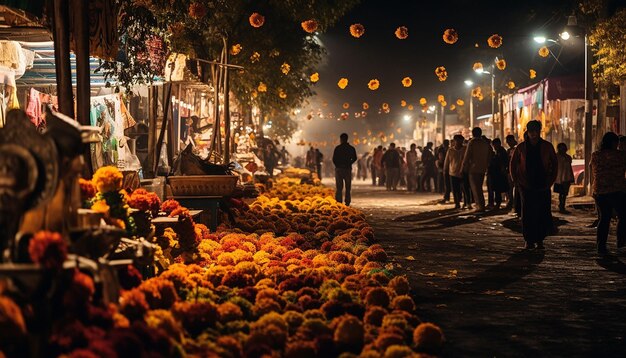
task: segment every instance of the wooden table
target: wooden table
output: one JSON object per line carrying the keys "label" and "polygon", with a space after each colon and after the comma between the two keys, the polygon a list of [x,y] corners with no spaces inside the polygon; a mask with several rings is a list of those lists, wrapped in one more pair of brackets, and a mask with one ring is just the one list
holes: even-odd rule
{"label": "wooden table", "polygon": [[178,201],[181,205],[190,209],[194,209],[209,210],[211,214],[211,218],[209,224],[209,228],[212,232],[216,231],[219,224],[219,217],[220,201],[224,198],[221,196],[173,196],[172,199]]}

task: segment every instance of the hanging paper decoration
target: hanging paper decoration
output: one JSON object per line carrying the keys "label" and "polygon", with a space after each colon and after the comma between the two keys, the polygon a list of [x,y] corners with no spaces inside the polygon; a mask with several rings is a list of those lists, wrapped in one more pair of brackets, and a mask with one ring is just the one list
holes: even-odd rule
{"label": "hanging paper decoration", "polygon": [[424,106],[428,103],[427,102],[426,98],[422,97],[419,101],[420,105]]}
{"label": "hanging paper decoration", "polygon": [[401,100],[400,104],[401,102],[401,107],[405,107],[407,106],[407,102],[405,100]]}
{"label": "hanging paper decoration", "polygon": [[368,84],[368,88],[373,91],[378,89],[380,84],[379,80],[375,79],[371,79]]}
{"label": "hanging paper decoration", "polygon": [[440,102],[440,103],[442,107],[446,107],[447,106],[447,102],[444,100]]}
{"label": "hanging paper decoration", "polygon": [[529,71],[529,75],[530,79],[532,79],[536,78],[537,73],[534,69],[530,69]]}
{"label": "hanging paper decoration", "polygon": [[242,44],[236,44],[231,47],[230,54],[234,56],[238,55],[242,50],[244,48],[240,45]]}
{"label": "hanging paper decoration", "polygon": [[290,71],[290,65],[286,62],[281,65],[281,72],[285,75],[287,75]]}
{"label": "hanging paper decoration", "polygon": [[473,70],[476,72],[482,72],[483,68],[483,66],[481,62],[475,62],[473,66]]}
{"label": "hanging paper decoration", "polygon": [[545,46],[544,46],[540,48],[538,52],[539,55],[544,58],[548,57],[550,53],[550,50]]}
{"label": "hanging paper decoration", "polygon": [[448,44],[455,44],[458,40],[458,34],[456,30],[454,29],[447,29],[444,31],[443,38],[444,42]]}
{"label": "hanging paper decoration", "polygon": [[366,102],[365,101],[362,105],[363,110],[368,110],[369,108],[369,104]]}
{"label": "hanging paper decoration", "polygon": [[348,109],[350,106],[348,102],[344,102],[346,103],[343,103],[342,107],[345,109]]}
{"label": "hanging paper decoration", "polygon": [[440,66],[436,68],[435,73],[440,81],[442,82],[446,81],[448,75],[445,67],[444,66]]}
{"label": "hanging paper decoration", "polygon": [[407,38],[408,36],[408,31],[407,27],[403,26],[399,27],[398,27],[395,32],[395,36],[399,39],[403,40]]}
{"label": "hanging paper decoration", "polygon": [[445,96],[441,94],[439,94],[437,98],[437,100],[439,103],[443,103],[441,102],[445,101]]}
{"label": "hanging paper decoration", "polygon": [[507,87],[510,89],[514,89],[516,85],[515,84],[513,81],[509,81],[507,84]]}
{"label": "hanging paper decoration", "polygon": [[390,107],[388,103],[383,103],[382,105],[382,109],[385,110],[389,110]]}
{"label": "hanging paper decoration", "polygon": [[409,111],[413,111],[414,110],[414,106],[411,104],[409,104],[407,108]]}
{"label": "hanging paper decoration", "polygon": [[249,17],[249,21],[250,25],[256,28],[259,28],[263,26],[265,21],[265,17],[260,14],[255,12]]}
{"label": "hanging paper decoration", "polygon": [[460,99],[457,99],[456,104],[459,106],[464,106],[464,100]]}
{"label": "hanging paper decoration", "polygon": [[412,83],[412,79],[410,77],[407,77],[403,78],[402,82],[403,86],[407,88],[410,87],[411,87]]}
{"label": "hanging paper decoration", "polygon": [[457,107],[453,104],[448,108],[452,111],[454,111],[456,108]]}
{"label": "hanging paper decoration", "polygon": [[338,87],[343,90],[344,89],[348,86],[348,79],[346,78],[341,78],[338,82]]}
{"label": "hanging paper decoration", "polygon": [[471,92],[471,96],[476,98],[480,95],[482,95],[482,89],[479,87],[475,87]]}
{"label": "hanging paper decoration", "polygon": [[308,33],[314,33],[318,28],[318,22],[312,19],[311,20],[307,20],[302,22],[301,25],[304,31],[305,31]]}
{"label": "hanging paper decoration", "polygon": [[502,71],[505,70],[506,66],[506,62],[505,59],[500,59],[496,61],[496,66],[498,69]]}
{"label": "hanging paper decoration", "polygon": [[267,91],[267,87],[265,83],[261,82],[260,82],[257,88],[258,92],[261,92],[262,93]]}
{"label": "hanging paper decoration", "polygon": [[317,72],[310,75],[310,81],[313,83],[315,83],[319,81],[319,75]]}
{"label": "hanging paper decoration", "polygon": [[350,26],[350,33],[353,37],[358,38],[359,38],[364,34],[365,30],[364,26],[360,24],[354,24]]}
{"label": "hanging paper decoration", "polygon": [[487,41],[489,46],[494,49],[499,48],[502,44],[503,40],[501,36],[497,34],[493,34],[493,35],[489,37]]}

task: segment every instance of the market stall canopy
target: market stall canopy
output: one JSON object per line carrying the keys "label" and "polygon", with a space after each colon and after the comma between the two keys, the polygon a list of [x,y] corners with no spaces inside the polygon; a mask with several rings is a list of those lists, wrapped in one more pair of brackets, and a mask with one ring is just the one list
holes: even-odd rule
{"label": "market stall canopy", "polygon": [[[26,41],[32,41],[36,42],[52,40],[52,35],[47,29],[43,27],[39,19],[33,15],[29,13],[19,9],[3,5],[0,5],[0,39],[3,40]],[[25,3],[29,3],[29,1],[24,1]]]}

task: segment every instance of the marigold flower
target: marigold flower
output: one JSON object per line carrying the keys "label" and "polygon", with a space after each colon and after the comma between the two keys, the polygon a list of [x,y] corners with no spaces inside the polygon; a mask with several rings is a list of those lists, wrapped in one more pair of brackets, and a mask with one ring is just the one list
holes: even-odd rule
{"label": "marigold flower", "polygon": [[439,94],[437,98],[437,100],[440,104],[441,103],[445,101],[445,96],[441,94]]}
{"label": "marigold flower", "polygon": [[365,30],[364,26],[360,24],[352,24],[349,29],[352,36],[356,38],[359,38],[364,34]]}
{"label": "marigold flower", "polygon": [[285,75],[287,75],[290,71],[291,68],[289,64],[285,62],[281,66],[281,72]]}
{"label": "marigold flower", "polygon": [[457,31],[454,29],[450,28],[445,30],[443,36],[443,41],[448,44],[453,44],[457,42],[459,37]]}
{"label": "marigold flower", "polygon": [[93,175],[92,181],[97,190],[101,193],[105,193],[117,191],[122,188],[123,174],[117,168],[110,166],[100,167]]}
{"label": "marigold flower", "polygon": [[310,75],[310,81],[313,83],[315,83],[319,81],[319,73],[316,72]]}
{"label": "marigold flower", "polygon": [[368,88],[371,90],[377,90],[379,88],[380,84],[379,80],[377,79],[371,79],[368,84]]}
{"label": "marigold flower", "polygon": [[483,64],[480,62],[475,62],[473,66],[473,70],[477,72],[482,72],[483,70]]}
{"label": "marigold flower", "polygon": [[263,26],[265,22],[265,17],[260,14],[255,12],[249,17],[249,21],[250,25],[256,28],[259,28]]}
{"label": "marigold flower", "polygon": [[537,73],[534,69],[530,69],[529,71],[529,75],[530,79],[532,79],[536,78],[537,74]]}
{"label": "marigold flower", "polygon": [[457,99],[456,103],[458,107],[459,106],[464,106],[464,100],[460,99]]}
{"label": "marigold flower", "polygon": [[348,109],[350,106],[348,102],[344,102],[346,103],[343,103],[342,107],[345,109]]}
{"label": "marigold flower", "polygon": [[445,100],[441,102],[440,103],[442,107],[446,107],[447,106],[447,102]]}
{"label": "marigold flower", "polygon": [[487,41],[489,46],[492,48],[499,48],[502,44],[503,40],[501,36],[497,34],[493,34],[493,35],[489,37]]}
{"label": "marigold flower", "polygon": [[260,82],[257,88],[257,91],[261,93],[267,92],[267,85],[265,83],[261,82]]}
{"label": "marigold flower", "polygon": [[106,202],[104,199],[103,200],[99,200],[94,202],[91,207],[91,210],[96,211],[94,212],[100,213],[106,216],[108,216],[110,211],[110,207]]}
{"label": "marigold flower", "polygon": [[365,101],[362,105],[363,110],[368,110],[369,108],[369,104],[366,102]]}
{"label": "marigold flower", "polygon": [[402,27],[398,27],[395,32],[395,36],[399,39],[403,40],[407,38],[408,38],[408,28],[404,26],[400,26]]}
{"label": "marigold flower", "polygon": [[435,73],[439,80],[439,81],[443,82],[446,81],[448,75],[447,72],[446,68],[444,66],[440,66],[436,68]]}
{"label": "marigold flower", "polygon": [[506,62],[505,59],[498,59],[500,60],[496,61],[496,66],[500,71],[505,70],[506,66]]}
{"label": "marigold flower", "polygon": [[32,261],[39,264],[45,268],[50,269],[60,269],[67,257],[67,245],[59,233],[47,231],[38,231],[29,242],[28,251]]}
{"label": "marigold flower", "polygon": [[471,92],[471,96],[476,98],[482,95],[482,92],[481,87],[474,87]]}
{"label": "marigold flower", "polygon": [[250,57],[250,61],[253,63],[255,63],[259,61],[260,59],[260,55],[259,53],[255,51]]}
{"label": "marigold flower", "polygon": [[512,90],[513,89],[516,87],[515,83],[513,81],[509,81],[507,84],[507,87]]}
{"label": "marigold flower", "polygon": [[410,103],[407,107],[407,108],[409,111],[413,111],[414,110],[414,106],[411,104]]}
{"label": "marigold flower", "polygon": [[545,58],[549,56],[550,52],[550,51],[545,45],[538,50],[538,54],[542,57]]}
{"label": "marigold flower", "polygon": [[427,99],[423,97],[419,100],[420,105],[425,106],[427,103]]}
{"label": "marigold flower", "polygon": [[318,28],[318,22],[312,19],[311,20],[307,20],[302,22],[301,25],[304,31],[305,31],[308,33],[314,33]]}
{"label": "marigold flower", "polygon": [[284,99],[288,98],[287,97],[287,93],[281,88],[278,89],[278,94],[279,98]]}
{"label": "marigold flower", "polygon": [[188,13],[190,17],[196,20],[203,18],[207,15],[208,11],[208,10],[205,5],[200,2],[194,2],[190,4],[188,9]]}
{"label": "marigold flower", "polygon": [[400,107],[405,107],[407,106],[407,102],[405,100],[401,100],[400,104],[402,106]]}
{"label": "marigold flower", "polygon": [[230,54],[234,56],[238,55],[242,50],[243,48],[241,44],[234,44],[236,45],[232,45],[230,50]]}
{"label": "marigold flower", "polygon": [[388,103],[383,103],[381,107],[384,110],[389,110],[390,107]]}
{"label": "marigold flower", "polygon": [[452,111],[454,111],[456,109],[456,105],[453,104],[448,108]]}
{"label": "marigold flower", "polygon": [[344,89],[348,86],[348,79],[346,78],[341,78],[338,82],[338,87],[343,90]]}
{"label": "marigold flower", "polygon": [[413,341],[418,351],[427,353],[432,354],[437,354],[442,348],[445,341],[445,338],[442,331],[437,325],[430,323],[422,323],[413,331]]}
{"label": "marigold flower", "polygon": [[412,79],[410,77],[407,77],[403,78],[402,82],[403,86],[409,88],[407,87],[411,87],[412,83]]}
{"label": "marigold flower", "polygon": [[79,184],[81,192],[81,198],[83,201],[92,199],[96,194],[96,189],[91,180],[86,180],[82,178],[79,178]]}

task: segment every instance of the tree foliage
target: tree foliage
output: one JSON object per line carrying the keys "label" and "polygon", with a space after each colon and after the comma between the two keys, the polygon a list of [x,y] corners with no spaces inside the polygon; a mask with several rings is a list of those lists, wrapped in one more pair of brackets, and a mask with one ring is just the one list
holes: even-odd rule
{"label": "tree foliage", "polygon": [[609,18],[599,21],[591,33],[590,40],[594,50],[595,61],[593,65],[594,80],[596,84],[602,87],[607,87],[611,85],[619,85],[626,77],[626,9],[622,9]]}

